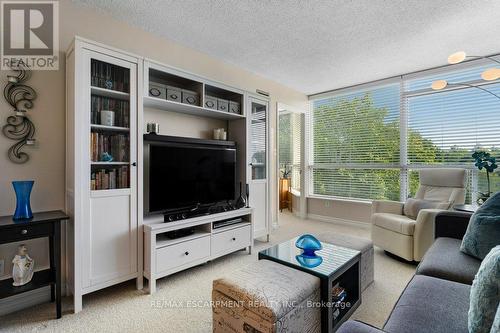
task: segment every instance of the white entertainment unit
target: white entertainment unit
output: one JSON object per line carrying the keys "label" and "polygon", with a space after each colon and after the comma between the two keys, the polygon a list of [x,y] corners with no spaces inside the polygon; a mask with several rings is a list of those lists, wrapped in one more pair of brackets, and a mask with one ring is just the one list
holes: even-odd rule
{"label": "white entertainment unit", "polygon": [[[254,238],[269,236],[270,229],[269,190],[269,101],[267,97],[232,87],[159,63],[155,61],[76,36],[66,55],[67,116],[66,121],[66,211],[71,218],[66,229],[67,291],[73,294],[75,312],[82,310],[82,295],[134,278],[140,290],[143,286],[143,276],[149,280],[149,292],[154,292],[157,279],[245,248],[251,251]],[[148,183],[146,179],[147,145],[143,138],[146,131],[146,119],[153,120],[159,111],[163,118],[181,114],[189,115],[184,121],[206,122],[217,121],[228,134],[227,139],[237,144],[236,185],[239,196],[239,182],[250,187],[249,207],[165,223],[163,215],[146,213]],[[149,95],[150,83],[161,84],[194,94],[198,97],[198,103],[190,104]],[[176,239],[167,239],[164,233],[193,226],[195,233]],[[214,222],[241,217],[243,222],[217,229],[213,229]],[[115,119],[110,124],[103,123],[101,110],[113,110]],[[221,108],[213,109],[205,102],[221,99],[230,109]],[[210,139],[211,133],[205,133],[197,139]],[[161,135],[173,135],[163,131]]]}
{"label": "white entertainment unit", "polygon": [[[252,229],[252,208],[242,208],[236,210],[186,219],[168,223],[163,223],[163,216],[148,218],[144,228],[144,245],[145,249],[144,264],[144,276],[149,280],[149,292],[154,293],[156,289],[156,279],[163,277],[206,262],[236,251],[247,248],[250,255],[253,244]],[[194,226],[195,231],[192,235],[175,239],[170,239],[165,236],[167,232]],[[242,218],[242,222],[215,229],[213,228],[214,222],[236,218]]]}

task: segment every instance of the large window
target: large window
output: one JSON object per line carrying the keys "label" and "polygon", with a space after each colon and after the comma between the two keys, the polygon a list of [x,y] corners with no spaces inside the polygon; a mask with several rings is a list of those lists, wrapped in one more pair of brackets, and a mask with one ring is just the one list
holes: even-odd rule
{"label": "large window", "polygon": [[312,184],[313,194],[319,195],[360,198],[365,199],[399,199],[400,166],[400,144],[399,121],[400,99],[400,84],[396,83],[367,90],[361,90],[314,101],[312,113],[312,134],[314,163],[312,169]]}
{"label": "large window", "polygon": [[[403,77],[395,82],[363,89],[350,89],[347,93],[341,91],[327,98],[313,99],[311,117],[311,194],[350,198],[404,200],[406,196],[414,194],[418,185],[418,169],[426,167],[466,167],[469,174],[467,202],[474,200],[474,192],[486,190],[486,173],[474,169],[471,156],[474,150],[480,149],[488,151],[500,159],[500,100],[476,88],[450,85],[450,89],[435,91],[430,89],[431,82],[439,77],[454,83],[477,84],[481,73],[486,67],[482,65],[464,69],[417,77]],[[500,191],[500,175],[497,171],[492,178],[492,191]],[[482,87],[500,95],[500,83],[493,82]]]}

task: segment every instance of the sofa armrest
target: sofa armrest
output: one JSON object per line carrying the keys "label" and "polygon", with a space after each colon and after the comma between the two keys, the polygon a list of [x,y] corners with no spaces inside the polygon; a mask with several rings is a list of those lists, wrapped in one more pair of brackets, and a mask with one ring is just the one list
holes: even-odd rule
{"label": "sofa armrest", "polygon": [[463,212],[455,211],[446,211],[437,214],[435,221],[435,238],[442,237],[449,237],[451,238],[462,239],[467,229],[469,222],[472,213]]}
{"label": "sofa armrest", "polygon": [[359,321],[353,320],[348,320],[340,326],[338,330],[335,332],[340,333],[383,333],[384,331],[377,328],[368,324]]}
{"label": "sofa armrest", "polygon": [[418,214],[416,221],[414,235],[414,261],[421,261],[425,253],[430,247],[433,243],[435,238],[435,219],[438,214],[446,211],[441,209],[421,209]]}
{"label": "sofa armrest", "polygon": [[379,200],[373,200],[372,203],[372,214],[377,213],[389,213],[403,215],[403,209],[404,203],[395,201]]}

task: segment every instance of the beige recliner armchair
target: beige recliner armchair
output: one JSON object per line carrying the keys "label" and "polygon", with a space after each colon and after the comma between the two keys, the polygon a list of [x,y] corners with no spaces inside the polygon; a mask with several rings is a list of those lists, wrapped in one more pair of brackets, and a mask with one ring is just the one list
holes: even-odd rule
{"label": "beige recliner armchair", "polygon": [[440,209],[421,209],[415,219],[404,215],[404,203],[400,202],[374,200],[372,206],[372,239],[375,245],[389,252],[409,261],[421,261],[423,256],[434,240],[434,220],[437,213],[456,204],[463,204],[465,200],[466,171],[462,169],[450,169],[442,168],[438,169],[422,169],[419,173],[420,185],[414,198],[437,202],[441,202]]}

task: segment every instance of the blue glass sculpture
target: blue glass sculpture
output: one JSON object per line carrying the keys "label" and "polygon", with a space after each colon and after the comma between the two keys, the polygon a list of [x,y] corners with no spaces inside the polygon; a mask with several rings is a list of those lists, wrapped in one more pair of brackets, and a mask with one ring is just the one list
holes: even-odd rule
{"label": "blue glass sculpture", "polygon": [[112,155],[107,152],[103,152],[105,153],[102,153],[101,160],[104,162],[109,162],[113,161],[113,159]]}
{"label": "blue glass sculpture", "polygon": [[315,256],[315,251],[321,250],[322,248],[321,242],[316,238],[313,236],[309,234],[305,234],[301,236],[300,236],[295,243],[296,247],[303,250],[303,254],[309,256]]}
{"label": "blue glass sculpture", "polygon": [[30,198],[31,192],[34,182],[35,181],[13,181],[12,183],[15,191],[16,197],[16,207],[13,219],[16,220],[25,219],[29,219],[33,217],[33,216],[30,204]]}
{"label": "blue glass sculpture", "polygon": [[313,268],[319,266],[322,262],[323,260],[321,256],[316,255],[308,256],[310,255],[299,254],[301,255],[296,255],[296,259],[302,267],[303,266],[309,268]]}

